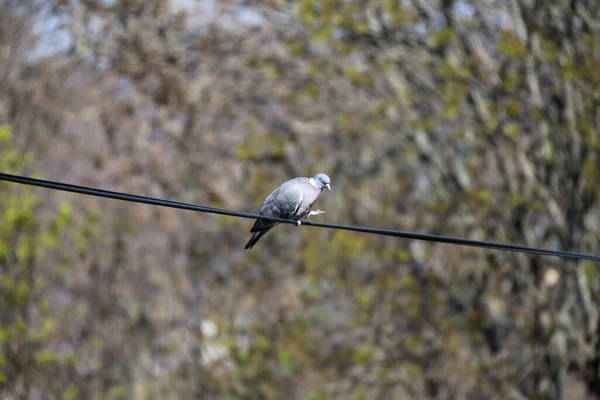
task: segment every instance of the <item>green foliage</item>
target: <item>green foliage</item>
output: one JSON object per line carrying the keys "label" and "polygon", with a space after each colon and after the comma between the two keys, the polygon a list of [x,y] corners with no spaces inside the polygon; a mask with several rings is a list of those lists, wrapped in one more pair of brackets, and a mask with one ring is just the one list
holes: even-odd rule
{"label": "green foliage", "polygon": [[[336,0],[325,0],[321,1],[313,0],[301,0],[297,2],[296,9],[297,14],[300,20],[306,27],[312,31],[312,39],[317,42],[327,42],[331,40],[335,29],[344,29],[359,34],[364,33],[368,31],[368,27],[360,12],[359,6],[354,2],[348,2]],[[402,13],[388,6],[395,14],[396,19],[402,18]]]}
{"label": "green foliage", "polygon": [[[45,290],[54,277],[44,274],[53,267],[47,264],[46,257],[60,248],[63,242],[63,233],[72,224],[72,211],[69,203],[61,203],[52,217],[47,220],[42,220],[37,213],[40,203],[35,190],[29,187],[5,183],[0,183],[0,309],[2,317],[0,326],[0,388],[15,381],[20,370],[25,367],[28,374],[34,374],[38,368],[57,368],[62,361],[51,345],[51,338],[55,332],[59,321],[51,312],[49,300],[45,297]],[[22,175],[32,159],[31,154],[22,154],[12,146],[12,135],[9,127],[5,125],[0,127],[0,171]]]}
{"label": "green foliage", "polygon": [[56,355],[53,350],[45,349],[35,352],[33,355],[35,361],[37,365],[42,366],[46,365],[51,364],[56,360]]}
{"label": "green foliage", "polygon": [[357,84],[362,83],[364,79],[364,75],[356,68],[352,66],[346,66],[344,72],[345,77],[351,82],[355,84]]}
{"label": "green foliage", "polygon": [[345,258],[354,260],[359,257],[366,247],[366,236],[357,234],[353,232],[338,230],[333,235],[329,244],[329,250],[336,260],[340,260]]}
{"label": "green foliage", "polygon": [[521,134],[519,125],[514,123],[508,123],[503,126],[503,132],[506,137],[515,142],[518,142],[519,139]]}
{"label": "green foliage", "polygon": [[79,396],[79,394],[80,390],[76,384],[72,384],[64,391],[63,395],[65,400],[76,400]]}
{"label": "green foliage", "polygon": [[376,348],[370,345],[364,344],[356,347],[352,356],[353,362],[358,363],[366,363],[371,362],[376,355]]}
{"label": "green foliage", "polygon": [[521,42],[518,38],[514,33],[509,31],[505,31],[501,36],[497,44],[497,48],[499,52],[509,57],[524,58],[527,54],[527,49],[525,44]]}
{"label": "green foliage", "polygon": [[433,37],[434,43],[437,45],[443,45],[448,43],[457,39],[457,37],[456,33],[453,29],[447,28],[439,31],[434,34]]}
{"label": "green foliage", "polygon": [[247,128],[247,134],[244,141],[238,145],[236,149],[237,157],[243,161],[249,161],[253,159],[264,157],[282,157],[283,154],[285,141],[283,136],[275,136],[266,132],[259,130],[255,120],[250,119]]}

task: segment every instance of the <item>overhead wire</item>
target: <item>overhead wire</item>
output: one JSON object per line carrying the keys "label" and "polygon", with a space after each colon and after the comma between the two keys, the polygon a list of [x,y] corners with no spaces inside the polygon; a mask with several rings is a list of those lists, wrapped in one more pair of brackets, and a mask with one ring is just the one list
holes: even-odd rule
{"label": "overhead wire", "polygon": [[[298,225],[298,221],[230,210],[161,199],[101,189],[10,174],[0,173],[0,180],[4,181],[93,196],[165,207],[251,219],[260,219]],[[350,231],[425,241],[499,250],[547,256],[567,258],[600,262],[600,256],[581,253],[547,249],[488,241],[459,238],[447,236],[359,226],[345,225],[302,220],[300,225]]]}

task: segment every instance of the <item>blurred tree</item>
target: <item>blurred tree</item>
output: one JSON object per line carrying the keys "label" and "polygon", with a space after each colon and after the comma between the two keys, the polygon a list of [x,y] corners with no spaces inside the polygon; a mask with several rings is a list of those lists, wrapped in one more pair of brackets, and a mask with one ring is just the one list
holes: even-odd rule
{"label": "blurred tree", "polygon": [[[266,194],[288,177],[326,171],[333,179],[334,190],[318,200],[327,220],[599,253],[600,49],[600,4],[594,1],[547,2],[539,0],[281,1],[125,1],[15,2],[0,1],[0,110],[13,127],[18,148],[35,151],[36,164],[52,178],[170,198],[255,211]],[[84,376],[78,395],[93,398],[239,398],[583,398],[600,395],[598,297],[600,281],[595,265],[322,230],[282,228],[253,252],[241,252],[250,222],[97,200],[78,198],[72,217],[84,222],[87,209],[98,223],[86,239],[87,248],[72,261],[69,304],[86,316],[65,322],[73,344],[88,367],[59,381],[66,386]],[[44,58],[30,54],[40,35],[39,20],[67,34],[69,47]]]}
{"label": "blurred tree", "polygon": [[[71,210],[68,203],[62,203],[57,211],[50,218],[40,218],[35,211],[39,208],[40,201],[30,188],[0,183],[0,310],[0,392],[3,397],[12,396],[24,398],[40,395],[44,392],[60,398],[76,398],[77,385],[62,385],[60,374],[73,374],[76,359],[73,352],[55,346],[57,339],[61,336],[60,327],[63,318],[56,312],[57,304],[51,304],[51,298],[56,290],[64,290],[61,283],[68,272],[69,256],[54,257],[64,244],[63,232],[71,223]],[[11,146],[12,136],[8,126],[0,125],[0,170],[6,173],[22,174],[26,165],[31,162],[31,154],[23,155]]]}

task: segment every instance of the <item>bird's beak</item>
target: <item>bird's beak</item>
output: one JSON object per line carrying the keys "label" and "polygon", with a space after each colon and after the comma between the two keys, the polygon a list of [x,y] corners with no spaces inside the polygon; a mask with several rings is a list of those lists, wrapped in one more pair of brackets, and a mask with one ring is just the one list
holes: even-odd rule
{"label": "bird's beak", "polygon": [[330,184],[326,184],[325,186],[330,190],[331,190],[331,188]]}

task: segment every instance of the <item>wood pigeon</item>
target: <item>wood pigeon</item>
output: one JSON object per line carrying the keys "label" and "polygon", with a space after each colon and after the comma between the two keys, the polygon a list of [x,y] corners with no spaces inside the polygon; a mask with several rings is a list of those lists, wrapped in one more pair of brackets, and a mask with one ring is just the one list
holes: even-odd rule
{"label": "wood pigeon", "polygon": [[[297,225],[301,224],[299,220],[303,218],[307,218],[312,215],[318,215],[325,212],[320,210],[311,211],[310,209],[319,196],[322,190],[326,187],[330,190],[330,179],[325,173],[320,173],[311,178],[300,177],[289,180],[273,191],[265,200],[260,211],[260,215],[294,220],[298,221]],[[253,247],[262,236],[266,234],[269,230],[279,224],[279,222],[258,219],[250,230],[254,234],[244,248],[249,249]]]}

